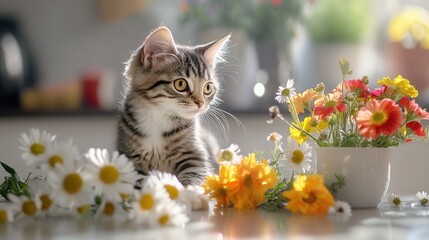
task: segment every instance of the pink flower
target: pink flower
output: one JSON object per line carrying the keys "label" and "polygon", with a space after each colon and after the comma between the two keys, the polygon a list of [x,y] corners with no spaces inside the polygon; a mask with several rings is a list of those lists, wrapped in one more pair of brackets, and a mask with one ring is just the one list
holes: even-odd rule
{"label": "pink flower", "polygon": [[427,120],[429,120],[429,113],[425,110],[427,109],[422,109],[413,99],[412,101],[407,97],[403,97],[399,102],[400,105],[405,108],[408,113],[412,113],[419,118]]}

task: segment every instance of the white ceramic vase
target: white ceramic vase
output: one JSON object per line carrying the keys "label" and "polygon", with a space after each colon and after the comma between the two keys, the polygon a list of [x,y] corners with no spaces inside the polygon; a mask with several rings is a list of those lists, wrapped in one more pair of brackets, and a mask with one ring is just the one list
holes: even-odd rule
{"label": "white ceramic vase", "polygon": [[345,181],[346,185],[341,188],[335,197],[336,200],[340,200],[348,202],[352,208],[372,208],[377,207],[387,192],[390,181],[390,173],[389,148],[362,148],[340,147],[316,147],[316,168],[318,173],[324,176],[325,183],[329,185],[336,180],[335,174],[345,176]]}

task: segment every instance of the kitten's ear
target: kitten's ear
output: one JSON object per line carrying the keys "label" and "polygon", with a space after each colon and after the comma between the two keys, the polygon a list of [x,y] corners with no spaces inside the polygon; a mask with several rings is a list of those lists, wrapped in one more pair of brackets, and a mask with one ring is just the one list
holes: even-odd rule
{"label": "kitten's ear", "polygon": [[227,43],[228,43],[231,36],[231,34],[229,34],[224,37],[209,43],[200,47],[200,48],[203,53],[203,55],[206,59],[212,68],[214,68],[218,62],[225,62],[225,56]]}
{"label": "kitten's ear", "polygon": [[141,61],[144,66],[155,67],[159,67],[160,64],[167,64],[177,60],[176,54],[177,50],[173,37],[170,31],[167,27],[160,27],[150,34],[145,41],[143,47],[141,55]]}

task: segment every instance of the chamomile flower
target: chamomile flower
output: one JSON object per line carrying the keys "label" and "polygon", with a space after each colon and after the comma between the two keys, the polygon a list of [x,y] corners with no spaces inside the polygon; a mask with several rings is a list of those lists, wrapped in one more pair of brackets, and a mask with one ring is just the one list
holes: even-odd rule
{"label": "chamomile flower", "polygon": [[0,205],[0,224],[8,222],[13,222],[14,220],[14,214],[12,210],[11,209],[10,204],[4,204]]}
{"label": "chamomile flower", "polygon": [[421,206],[427,206],[429,202],[429,197],[427,192],[423,191],[422,192],[418,192],[416,195],[417,200],[418,199]]}
{"label": "chamomile flower", "polygon": [[61,165],[68,164],[73,165],[75,161],[79,159],[79,152],[76,146],[74,146],[72,140],[68,142],[59,142],[61,143],[54,142],[49,149],[46,150],[45,158],[40,159],[38,164],[42,169],[46,171],[53,170],[57,164],[63,164]]}
{"label": "chamomile flower", "polygon": [[176,200],[180,198],[181,196],[181,191],[185,190],[184,189],[184,186],[180,183],[176,176],[173,175],[169,173],[156,171],[153,171],[149,172],[149,177],[145,183],[146,187],[152,188],[153,186],[160,185],[164,187],[164,188],[167,192],[171,200]]}
{"label": "chamomile flower", "polygon": [[311,148],[309,144],[305,142],[301,144],[289,137],[288,140],[287,148],[285,152],[285,156],[287,163],[291,170],[300,173],[304,172],[305,170],[309,170],[311,166],[310,164],[312,161],[311,159],[312,155]]}
{"label": "chamomile flower", "polygon": [[270,133],[267,137],[267,141],[273,142],[277,142],[281,141],[283,137],[279,133],[275,132]]}
{"label": "chamomile flower", "polygon": [[21,195],[23,196],[17,196],[12,194],[8,194],[8,199],[12,202],[11,209],[15,212],[17,213],[17,217],[35,217],[38,213],[41,206],[41,201],[37,198],[33,199],[27,196]]}
{"label": "chamomile flower", "polygon": [[132,202],[132,207],[135,212],[135,218],[136,222],[143,223],[147,223],[147,222],[151,216],[151,213],[155,211],[156,207],[161,204],[171,201],[168,194],[163,185],[159,184],[155,184],[151,183],[150,185],[144,184],[142,189],[136,194],[136,201]]}
{"label": "chamomile flower", "polygon": [[91,203],[92,199],[92,194],[88,180],[88,174],[84,172],[82,167],[77,164],[74,166],[61,165],[57,164],[55,170],[50,172],[48,178],[50,183],[52,187],[52,199],[59,205],[63,207],[69,208],[73,208],[82,205]]}
{"label": "chamomile flower", "polygon": [[276,94],[275,100],[276,100],[280,103],[287,103],[289,98],[293,98],[296,94],[296,91],[294,87],[293,88],[294,82],[294,80],[293,79],[289,79],[287,82],[285,87],[281,86],[280,85]]}
{"label": "chamomile flower", "polygon": [[95,217],[99,219],[106,220],[114,220],[112,221],[119,223],[124,222],[128,219],[128,214],[125,210],[121,203],[117,202],[107,201],[103,201],[98,208],[95,214]]}
{"label": "chamomile flower", "polygon": [[399,195],[398,195],[394,193],[393,193],[388,196],[388,203],[392,206],[397,206],[395,207],[402,205],[403,202],[402,201]]}
{"label": "chamomile flower", "polygon": [[183,227],[189,220],[189,219],[184,212],[184,207],[172,201],[170,201],[165,203],[158,206],[157,207],[155,211],[153,216],[150,217],[149,226],[154,227],[161,227],[170,226]]}
{"label": "chamomile flower", "polygon": [[242,157],[243,156],[239,155],[240,150],[237,144],[231,144],[228,148],[219,150],[219,151],[217,154],[217,161],[221,163],[232,164],[239,164],[240,161]]}
{"label": "chamomile flower", "polygon": [[182,196],[179,200],[179,202],[186,206],[186,210],[190,211],[197,210],[204,210],[209,209],[209,196],[206,194],[204,194],[204,190],[202,187],[198,186],[192,186],[190,185],[185,188],[182,192]]}
{"label": "chamomile flower", "polygon": [[344,217],[351,217],[352,215],[352,211],[350,206],[347,202],[341,201],[335,201],[335,203],[331,208],[330,206],[329,213],[332,215],[336,215]]}
{"label": "chamomile flower", "polygon": [[47,150],[50,148],[55,139],[55,135],[50,134],[45,131],[40,132],[40,130],[32,128],[29,133],[22,133],[19,140],[21,144],[20,149],[23,153],[22,154],[22,159],[26,161],[29,165],[33,165],[37,164],[37,160],[45,159]]}
{"label": "chamomile flower", "polygon": [[103,195],[103,199],[117,202],[121,200],[121,194],[128,194],[133,191],[133,187],[138,178],[138,175],[133,166],[132,162],[127,159],[125,155],[121,155],[116,151],[114,151],[111,157],[106,149],[97,149],[91,148],[86,155],[86,157],[89,161],[86,165],[86,169],[90,174],[89,179],[94,186],[96,194]]}

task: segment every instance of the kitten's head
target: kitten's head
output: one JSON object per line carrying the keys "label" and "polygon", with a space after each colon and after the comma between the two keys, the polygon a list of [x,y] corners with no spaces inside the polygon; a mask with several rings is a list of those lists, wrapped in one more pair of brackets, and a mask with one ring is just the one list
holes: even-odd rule
{"label": "kitten's head", "polygon": [[172,116],[176,116],[189,119],[207,111],[210,105],[216,102],[217,95],[219,88],[219,82],[216,77],[215,70],[216,65],[219,61],[223,61],[222,55],[226,44],[229,40],[230,34],[220,39],[206,44],[193,47],[181,46],[176,44],[169,29],[165,27],[160,27],[150,34],[140,48],[135,52],[127,63],[124,74],[130,82],[129,97],[130,95],[134,104],[140,104]]}

